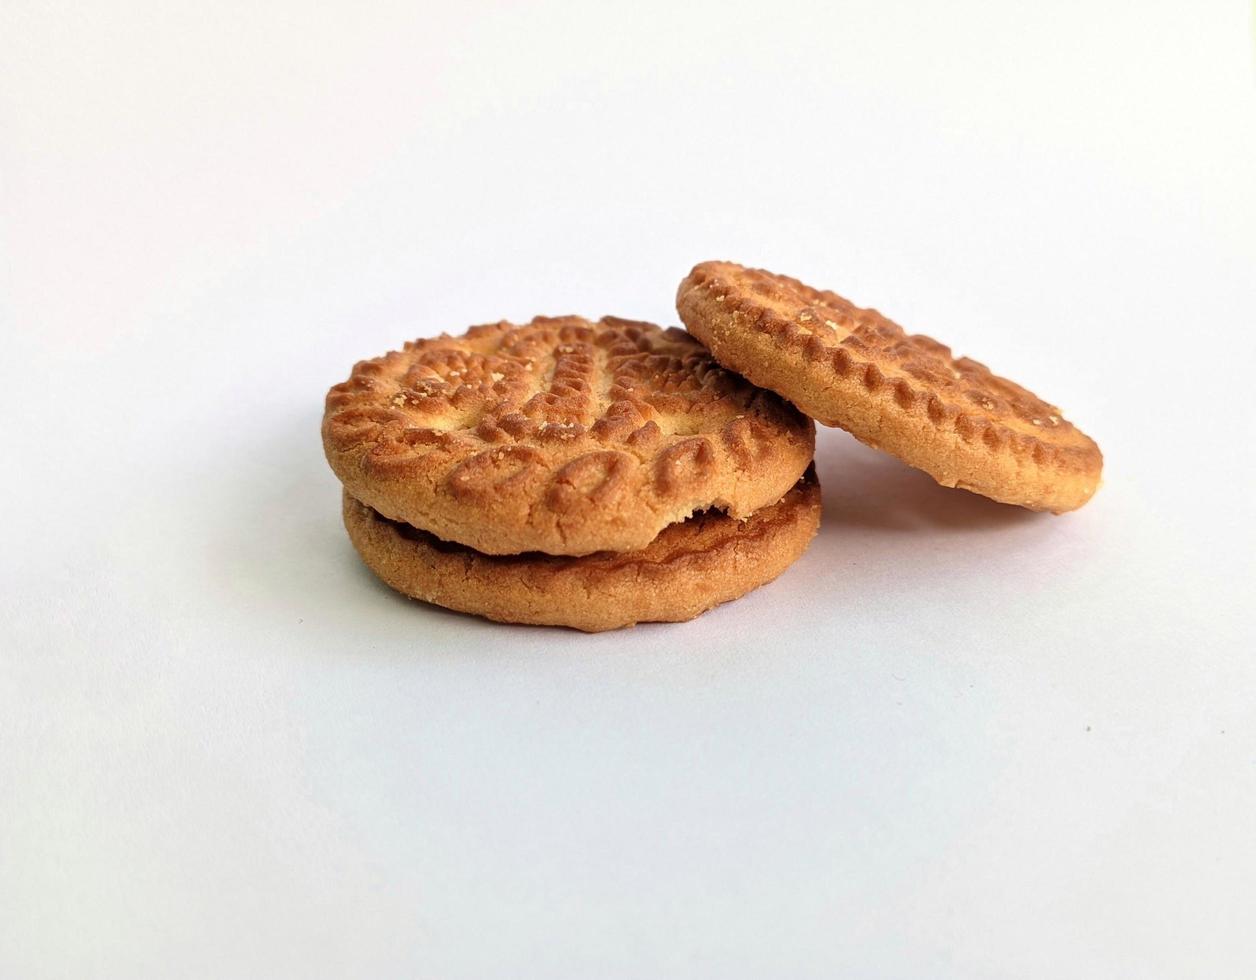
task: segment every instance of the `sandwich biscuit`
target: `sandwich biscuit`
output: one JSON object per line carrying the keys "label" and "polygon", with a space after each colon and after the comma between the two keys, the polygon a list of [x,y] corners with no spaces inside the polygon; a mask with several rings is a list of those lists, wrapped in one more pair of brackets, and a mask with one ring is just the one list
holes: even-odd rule
{"label": "sandwich biscuit", "polygon": [[786,495],[809,465],[814,447],[814,424],[781,398],[720,367],[697,341],[681,330],[610,317],[594,322],[570,316],[479,326],[458,337],[445,336],[407,343],[402,350],[356,364],[349,379],[328,392],[322,432],[326,457],[348,494],[383,516],[488,554],[544,553],[573,556],[645,549],[669,526],[712,507],[735,519],[748,517]]}

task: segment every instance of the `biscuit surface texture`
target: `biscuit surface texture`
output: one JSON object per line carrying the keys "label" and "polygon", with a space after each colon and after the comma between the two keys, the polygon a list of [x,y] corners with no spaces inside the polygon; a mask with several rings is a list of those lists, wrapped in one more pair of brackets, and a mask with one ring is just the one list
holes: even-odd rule
{"label": "biscuit surface texture", "polygon": [[812,471],[781,499],[743,521],[709,510],[666,528],[643,549],[624,553],[604,552],[582,557],[531,554],[491,556],[445,541],[405,524],[390,521],[344,492],[343,515],[350,538],[366,565],[389,586],[411,597],[502,622],[567,626],[591,632],[617,628],[644,621],[685,621],[774,579],[803,553],[818,528],[821,507],[819,486]]}
{"label": "biscuit surface texture", "polygon": [[386,516],[492,555],[535,551],[569,556],[644,548],[667,526],[712,506],[740,518],[779,500],[806,470],[814,448],[814,424],[782,399],[719,367],[701,345],[683,331],[609,317],[593,323],[578,317],[538,318],[521,327],[505,322],[471,328],[464,336],[421,340],[354,367],[351,377],[328,392],[323,427],[324,451],[349,494]]}
{"label": "biscuit surface texture", "polygon": [[683,322],[723,365],[780,394],[817,421],[846,429],[864,443],[888,452],[931,475],[941,485],[969,490],[1002,502],[1059,513],[1081,507],[1095,491],[1102,472],[1102,456],[1095,442],[1062,417],[1060,410],[970,358],[953,357],[949,348],[926,336],[909,334],[874,310],[861,309],[832,292],[817,290],[791,278],[722,261],[698,264],[679,286],[676,306]]}

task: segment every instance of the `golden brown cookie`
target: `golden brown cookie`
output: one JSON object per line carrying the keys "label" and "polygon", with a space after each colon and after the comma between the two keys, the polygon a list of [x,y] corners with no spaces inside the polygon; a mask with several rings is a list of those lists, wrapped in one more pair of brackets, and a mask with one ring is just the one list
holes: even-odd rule
{"label": "golden brown cookie", "polygon": [[954,358],[949,348],[926,336],[909,334],[874,310],[861,309],[832,292],[817,290],[791,278],[720,261],[698,264],[679,286],[676,306],[687,329],[710,348],[717,362],[780,394],[817,421],[842,428],[869,445],[886,451],[929,474],[943,486],[960,487],[1006,503],[1059,513],[1080,507],[1092,496],[1100,480],[1103,456],[1095,443],[1061,416],[1060,410],[970,358]]}
{"label": "golden brown cookie", "polygon": [[441,540],[411,526],[386,519],[345,492],[343,500],[344,521],[353,544],[368,567],[392,588],[418,599],[503,622],[567,626],[594,632],[650,621],[683,621],[772,581],[804,552],[819,526],[821,504],[819,485],[812,469],[783,498],[742,521],[716,511],[705,511],[666,528],[643,549],[624,553],[605,552],[581,557],[530,554],[493,556]]}
{"label": "golden brown cookie", "polygon": [[492,555],[534,551],[570,555],[644,548],[666,527],[710,506],[740,518],[780,499],[806,470],[814,449],[814,425],[786,402],[716,365],[704,348],[683,331],[609,317],[594,323],[577,317],[537,318],[522,327],[505,322],[471,328],[465,335],[414,341],[401,350],[356,365],[349,380],[330,389],[322,431],[327,460],[350,494],[382,514]]}

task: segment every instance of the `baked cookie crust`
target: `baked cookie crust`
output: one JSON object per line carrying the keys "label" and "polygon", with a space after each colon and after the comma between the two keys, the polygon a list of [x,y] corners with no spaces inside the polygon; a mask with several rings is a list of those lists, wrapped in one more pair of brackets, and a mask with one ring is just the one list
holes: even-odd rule
{"label": "baked cookie crust", "polygon": [[466,334],[409,342],[402,350],[356,364],[349,379],[329,391],[322,430],[326,458],[349,494],[386,516],[490,555],[534,551],[567,555],[643,549],[665,528],[702,509],[717,508],[739,519],[781,499],[805,471],[815,449],[813,423],[782,399],[721,368],[698,342],[681,330],[610,317],[595,322],[568,316],[536,319],[522,326],[504,322],[471,328]]}
{"label": "baked cookie crust", "polygon": [[819,527],[822,497],[813,469],[779,500],[742,521],[717,511],[705,511],[666,528],[644,548],[626,553],[600,553],[577,558],[533,553],[497,557],[444,541],[409,525],[389,520],[344,492],[343,519],[353,544],[366,565],[390,587],[417,599],[502,622],[565,626],[593,633],[648,621],[681,621],[691,619],[721,603],[735,599],[777,577],[804,552]]}
{"label": "baked cookie crust", "polygon": [[698,264],[678,288],[677,309],[685,327],[707,346],[719,363],[790,400],[805,414],[826,425],[841,427],[867,444],[890,453],[924,471],[945,487],[958,487],[1025,508],[1062,513],[1087,503],[1100,482],[1103,460],[1097,444],[1063,417],[1059,409],[968,357],[954,357],[948,347],[926,336],[910,334],[874,310],[862,309],[834,293],[812,288],[792,278],[723,261]]}

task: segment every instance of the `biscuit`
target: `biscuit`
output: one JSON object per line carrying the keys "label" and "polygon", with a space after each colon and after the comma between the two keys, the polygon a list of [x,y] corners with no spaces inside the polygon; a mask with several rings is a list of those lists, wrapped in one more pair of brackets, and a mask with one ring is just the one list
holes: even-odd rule
{"label": "biscuit", "polygon": [[973,360],[953,357],[949,348],[928,337],[910,334],[874,310],[861,309],[832,292],[816,290],[794,279],[725,262],[703,262],[680,283],[676,303],[682,321],[721,364],[786,397],[803,412],[826,425],[841,427],[868,445],[881,449],[928,473],[941,485],[966,489],[1006,503],[1059,513],[1080,507],[1092,496],[1100,480],[1103,458],[1095,442],[1063,418],[1060,410]]}
{"label": "biscuit", "polygon": [[643,549],[625,553],[604,552],[582,557],[531,554],[494,556],[446,542],[406,524],[390,521],[344,492],[343,515],[350,539],[366,565],[389,586],[411,597],[502,622],[566,626],[593,633],[643,622],[689,620],[717,605],[739,597],[777,577],[804,552],[819,526],[821,507],[820,490],[813,468],[781,499],[742,521],[717,511],[705,511],[667,527]]}
{"label": "biscuit", "polygon": [[712,506],[740,519],[782,498],[807,468],[814,450],[814,425],[789,404],[717,365],[701,345],[682,330],[608,317],[594,322],[572,316],[474,327],[462,336],[419,340],[378,358],[357,363],[349,379],[328,392],[322,432],[327,459],[349,494],[385,516],[491,555],[535,551],[567,555],[643,549],[666,527]]}

